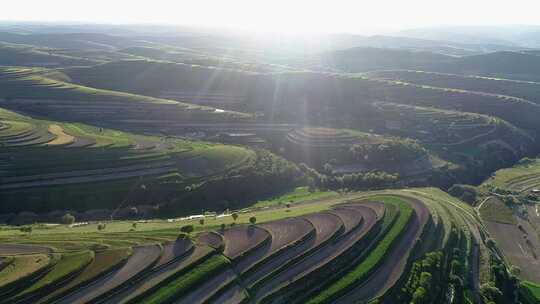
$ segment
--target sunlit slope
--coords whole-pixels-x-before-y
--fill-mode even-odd
[[[124,61],[85,68],[69,69],[65,71],[75,81],[92,86],[132,92],[141,92],[145,94],[214,105],[227,109],[239,109],[245,112],[264,113],[263,121],[301,124],[317,127],[321,126],[339,129],[354,129],[377,134],[407,137],[417,140],[436,156],[471,169],[461,176],[471,182],[478,182],[493,170],[514,162],[520,158],[535,153],[536,145],[535,133],[540,127],[540,105],[523,98],[473,90],[420,84],[379,77],[375,74],[360,75],[331,73],[299,72],[293,73],[257,73],[219,68],[213,69],[206,67],[148,61]],[[523,83],[507,81],[505,85],[510,89],[521,90]],[[303,136],[293,132],[287,141]],[[419,168],[426,168],[423,164]]]
[[[335,51],[322,54],[319,59],[321,68],[327,67],[340,70],[346,72],[363,72],[373,70],[396,69],[415,69],[428,68],[449,62],[453,62],[455,57],[443,55],[438,53],[423,51],[412,51],[394,48],[384,48],[359,47]],[[314,59],[313,64],[318,64]]]
[[[23,44],[62,50],[98,50],[113,51],[119,48],[125,48],[131,46],[147,45],[147,42],[139,41],[117,35],[111,35],[99,33],[40,33],[42,32],[26,34],[6,32],[0,32],[0,41],[17,44]]]
[[[242,110],[251,112],[263,111],[269,119],[283,121],[306,122],[314,124],[346,123],[353,124],[352,115],[357,120],[361,120],[365,114],[365,106],[377,101],[389,102],[482,114],[501,118],[521,128],[537,130],[540,126],[537,118],[540,114],[540,106],[526,99],[512,96],[441,86],[432,86],[368,76],[334,73],[297,72],[277,73],[256,73],[234,70],[144,61],[124,61],[87,68],[69,70],[65,71],[75,81],[92,86],[123,91],[142,93],[155,96],[164,95],[177,100],[191,100],[207,104],[214,103],[224,107],[241,105]],[[518,91],[520,85],[516,83]]]
[[[511,164],[535,150],[535,140],[532,135],[499,118],[480,114],[455,111],[385,102],[377,102],[372,104],[372,108],[368,110],[370,114],[361,123],[364,128],[371,128],[378,133],[414,138],[426,148],[445,159],[473,170],[461,178],[474,181],[474,175],[482,176],[484,172],[488,172],[502,167],[506,164]]]
[[[276,93],[265,104],[268,112],[272,106],[275,114],[288,117],[304,113],[311,113],[312,117],[318,115],[322,118],[331,119],[341,115],[362,115],[363,105],[378,101],[383,101],[404,104],[483,114],[501,118],[519,127],[527,129],[538,129],[539,123],[536,118],[540,113],[540,106],[530,101],[515,97],[490,94],[449,88],[420,85],[404,82],[354,75],[303,73],[287,73],[274,75]]]
[[[144,120],[146,124],[152,125],[146,129],[159,125],[164,121],[189,121],[195,119],[199,122],[210,121],[222,121],[242,119],[246,116],[235,112],[216,112],[214,108],[196,106],[180,102],[120,92],[90,88],[69,83],[70,78],[59,72],[40,69],[16,68],[0,68],[0,104],[5,108],[65,121],[97,122],[101,125],[122,126],[138,125],[138,121]]]
[[[263,209],[246,209],[235,219],[230,216],[219,217],[207,216],[202,223],[197,219],[174,222],[156,220],[134,224],[130,222],[109,222],[105,228],[98,231],[95,224],[72,228],[62,225],[45,228],[36,226],[32,235],[13,230],[0,233],[0,256],[9,251],[17,256],[30,253],[37,254],[48,248],[50,258],[44,262],[48,271],[48,285],[42,280],[22,285],[17,291],[0,286],[6,301],[42,297],[64,303],[80,303],[90,301],[101,301],[119,303],[167,303],[173,300],[183,303],[240,303],[342,303],[365,302],[376,299],[386,303],[406,303],[421,297],[425,303],[437,303],[441,297],[451,293],[455,300],[474,303],[491,299],[480,292],[480,285],[489,283],[503,291],[502,299],[510,299],[512,286],[504,286],[500,277],[496,282],[490,272],[493,267],[504,267],[493,244],[486,245],[486,231],[472,207],[435,188],[412,188],[408,189],[346,194],[342,197]],[[193,225],[196,231],[188,237],[178,237],[178,225]],[[11,267],[21,273],[36,273],[40,268],[32,269]],[[72,273],[71,279],[61,282],[61,274]],[[76,271],[78,265],[88,264],[81,272]],[[5,263],[21,262],[6,258]],[[257,223],[248,224],[252,216]],[[21,242],[34,245],[20,247]],[[88,251],[94,252],[88,262]],[[61,266],[72,261],[69,268]],[[109,271],[107,277],[98,274]]]
[[[257,80],[259,74],[232,69],[221,66],[209,67],[178,63],[138,60],[114,62],[90,67],[72,68],[63,71],[72,78],[74,82],[93,87],[153,96],[229,109],[251,110],[250,101],[257,86]]]
[[[299,163],[305,163],[324,171],[330,171],[336,174],[343,174],[374,171],[383,171],[398,175],[403,178],[422,175],[426,176],[444,166],[446,170],[450,170],[451,164],[444,161],[432,154],[416,141],[402,137],[386,136],[374,133],[369,133],[346,129],[339,129],[315,127],[296,128],[288,133],[283,144],[288,156]],[[364,129],[373,128],[372,125]]]
[[[335,70],[342,72],[350,72],[355,73],[368,71],[406,69],[419,70],[467,75],[477,75],[524,80],[539,81],[540,57],[532,53],[503,50],[468,56],[446,56],[434,53],[403,50],[397,49],[352,48],[328,53],[322,56],[320,64],[314,61],[314,65],[323,68]]]
[[[531,81],[527,81],[504,78],[487,77],[471,75],[463,75],[422,71],[406,70],[386,70],[384,71],[378,71],[367,73],[368,76],[373,77],[412,83],[437,87],[444,87],[486,93],[503,96],[511,96],[525,99],[536,103],[540,103],[540,83]]]
[[[204,189],[207,182],[219,183],[226,181],[231,173],[239,181],[254,172],[268,182],[280,177],[286,171],[266,171],[261,168],[266,166],[275,170],[283,169],[290,165],[266,152],[256,152],[247,148],[138,135],[119,131],[88,126],[83,124],[34,119],[6,110],[0,110],[0,144],[2,148],[0,155],[0,196],[2,200],[1,213],[8,213],[26,211],[47,212],[59,209],[84,210],[104,208],[109,209],[141,204],[166,204],[173,199],[196,194]],[[171,210],[186,212],[195,206],[185,201],[183,210],[170,205]],[[248,195],[272,192],[273,189],[251,189]],[[282,180],[283,184],[294,178],[293,174]]]

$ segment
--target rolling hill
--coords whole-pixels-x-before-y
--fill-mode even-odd
[[[44,49],[39,49],[32,46],[25,45],[0,43],[0,65],[7,66],[11,66],[15,65],[22,66],[45,67],[79,66],[84,65],[93,65],[99,63],[99,61],[90,60],[78,57],[54,54],[52,50],[43,48]]]
[[[45,47],[57,49],[88,49],[109,50],[113,50],[130,46],[143,46],[147,44],[143,42],[134,40],[126,37],[109,35],[100,33],[37,33],[23,34],[8,32],[0,32],[0,41],[8,43],[32,45],[41,47]]]
[[[327,53],[319,59],[312,59],[316,67],[320,59],[320,66],[326,68],[336,69],[340,71],[353,73],[380,70],[389,70],[401,69],[448,73],[506,78],[529,81],[537,81],[540,73],[540,58],[533,54],[516,51],[499,51],[460,57],[443,55],[429,52],[414,51],[399,49],[385,49],[354,48]]]
[[[435,81],[440,74],[426,74],[427,81],[423,82],[413,78],[385,77],[391,72],[376,72],[360,75],[350,75],[309,72],[255,73],[238,70],[222,69],[146,61],[126,61],[100,65],[93,67],[64,70],[73,80],[85,85],[162,97],[254,113],[265,113],[259,120],[270,123],[287,123],[370,131],[383,135],[407,137],[418,140],[440,157],[452,163],[461,164],[477,173],[463,173],[478,183],[486,173],[534,152],[537,146],[535,137],[540,111],[538,104],[515,95],[519,92],[534,94],[534,84],[515,81],[503,81],[505,92],[513,95],[503,95],[496,89],[482,91],[477,82],[496,81],[482,78],[455,76],[465,85],[453,87],[453,83],[444,79],[439,82]],[[270,137],[277,151],[284,146],[283,138]],[[493,153],[486,153],[487,149],[493,149]],[[292,151],[288,156],[294,158]]]
[[[0,197],[3,203],[0,209],[2,214],[26,211],[45,213],[58,210],[70,210],[78,212],[101,209],[110,210],[121,209],[128,210],[139,205],[155,206],[146,210],[158,212],[159,206],[183,212],[205,207],[197,200],[206,195],[207,208],[215,208],[211,193],[205,194],[209,188],[218,188],[230,183],[243,182],[246,188],[241,194],[233,192],[222,192],[220,197],[240,202],[253,196],[271,193],[294,185],[301,176],[295,166],[265,151],[225,145],[139,135],[80,124],[35,119],[2,109],[0,113],[0,143],[2,147],[0,176],[2,181],[0,185]],[[266,188],[249,188],[258,183],[274,184],[273,190]],[[173,207],[181,201],[182,208]],[[35,216],[26,219],[20,221],[35,220]],[[91,212],[85,215],[92,217]]]
[[[10,284],[0,286],[5,299],[23,303],[29,299],[44,299],[62,303],[77,303],[87,301],[127,303],[141,302],[166,303],[174,299],[183,303],[216,303],[248,301],[258,303],[345,303],[374,300],[405,303],[418,296],[416,291],[427,283],[424,273],[430,272],[429,279],[433,287],[422,295],[428,302],[450,292],[464,301],[490,297],[479,290],[480,285],[490,282],[490,268],[502,265],[493,245],[487,245],[482,237],[486,231],[471,207],[437,189],[429,188],[412,188],[401,190],[348,194],[341,199],[299,203],[292,206],[276,206],[270,209],[247,209],[234,219],[229,215],[218,217],[206,216],[200,219],[180,219],[176,222],[168,221],[141,222],[131,225],[127,222],[111,222],[96,232],[96,223],[77,228],[61,225],[46,230],[36,227],[31,236],[12,231],[2,234],[0,252],[11,252],[17,258],[3,261],[16,267],[10,271]],[[28,259],[40,254],[51,256],[43,262],[48,278],[29,283],[24,280],[25,275],[39,278],[40,268],[29,269],[16,266],[22,263],[23,253]],[[510,278],[501,275],[496,286],[507,292],[506,288],[513,288]],[[177,225],[195,227],[196,232],[178,236]],[[34,245],[20,246],[21,239]],[[72,268],[62,267],[69,262]]]
[[[175,101],[115,91],[98,89],[77,85],[66,81],[71,80],[66,75],[53,70],[22,68],[0,68],[1,106],[6,108],[31,114],[66,121],[78,121],[119,128],[131,128],[149,132],[163,126],[167,121],[202,122],[219,122],[244,120],[250,117],[237,112],[218,111],[214,108],[198,106]]]

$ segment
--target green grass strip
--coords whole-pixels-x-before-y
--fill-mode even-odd
[[[194,268],[189,272],[182,276],[181,276],[165,286],[143,300],[142,303],[151,304],[171,303],[173,301],[184,295],[195,287],[203,282],[208,280],[216,273],[231,263],[223,256],[219,254],[210,258]]]
[[[524,303],[529,304],[539,304],[540,302],[540,285],[535,284],[531,282],[523,281],[520,285],[520,294],[523,299]]]
[[[95,254],[95,256],[91,263],[85,268],[83,272],[67,284],[55,290],[46,296],[38,300],[37,303],[47,303],[52,299],[70,290],[89,282],[113,269],[126,260],[132,254],[132,250],[129,246],[128,248],[122,248],[107,250],[103,252]]]
[[[33,292],[35,292],[42,288],[46,287],[51,284],[53,284],[65,278],[71,274],[81,269],[90,263],[94,257],[94,253],[91,251],[85,251],[81,252],[63,254],[59,261],[56,264],[51,271],[50,271],[43,277],[34,284],[16,296],[16,298],[24,296]]]
[[[393,200],[389,203],[398,205],[400,211],[397,220],[384,237],[362,262],[357,265],[351,271],[335,282],[326,289],[308,301],[307,304],[324,303],[330,300],[354,284],[363,280],[380,264],[388,253],[392,245],[404,230],[412,215],[413,209],[406,203],[400,200]]]
[[[25,255],[13,257],[11,263],[4,268],[0,273],[0,293],[2,292],[2,288],[19,280],[23,280],[27,278],[37,271],[41,270],[49,264],[51,260],[48,256],[41,254],[34,255]]]

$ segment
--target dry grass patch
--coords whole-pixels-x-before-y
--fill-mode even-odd
[[[58,125],[54,124],[53,125],[49,125],[48,130],[48,132],[54,135],[55,135],[55,139],[47,143],[47,145],[52,146],[61,145],[65,145],[70,144],[74,142],[75,137],[65,133],[62,127]]]

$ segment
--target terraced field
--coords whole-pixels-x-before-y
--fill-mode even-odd
[[[329,170],[324,168],[327,164],[331,164],[332,171],[336,174],[346,174],[375,171],[383,171],[391,173],[397,173],[402,176],[406,176],[429,172],[447,163],[431,154],[419,144],[413,140],[364,132],[346,129],[337,129],[322,127],[305,127],[295,129],[288,133],[284,145],[287,156],[298,162],[303,162],[324,171]],[[370,125],[366,120],[365,125]],[[374,123],[371,127],[378,125]]]
[[[143,125],[137,124],[137,120],[155,126],[159,125],[164,126],[164,121],[191,121],[195,118],[197,122],[222,122],[228,120],[243,120],[248,116],[235,112],[217,111],[213,108],[194,105],[171,100],[150,97],[114,91],[96,89],[77,85],[63,80],[70,78],[60,72],[41,68],[30,68],[2,67],[0,71],[0,99],[3,107],[33,115],[45,116],[51,119],[75,121],[126,128],[140,129]],[[149,132],[155,130],[146,126],[145,131]]]
[[[524,159],[513,167],[497,171],[488,179],[478,187],[481,201],[478,207],[479,212],[493,238],[497,242],[508,261],[522,270],[519,275],[522,279],[534,282],[540,282],[540,276],[537,270],[540,264],[540,217],[537,210],[538,202],[537,190],[540,186],[539,177],[540,163],[538,159]]]
[[[437,87],[445,87],[478,92],[484,92],[502,96],[513,96],[525,99],[537,103],[539,102],[538,96],[540,92],[540,83],[536,82],[501,78],[476,76],[474,75],[462,75],[421,71],[401,70],[389,70],[387,71],[379,71],[367,73],[370,77],[374,77],[406,82]]]
[[[370,134],[357,131],[333,129],[329,128],[312,128],[307,127],[294,130],[287,135],[288,141],[295,144],[312,148],[344,146],[349,147],[353,144],[358,143],[375,143],[384,141],[385,140],[381,137],[374,136]]]
[[[3,202],[0,213],[18,213],[22,211],[45,213],[57,210],[70,210],[78,212],[100,209],[121,209],[115,212],[120,215],[131,206],[144,204],[154,205],[157,200],[166,201],[167,192],[174,191],[179,192],[204,181],[223,178],[229,171],[246,172],[255,166],[263,166],[267,162],[273,162],[272,157],[257,161],[260,153],[243,147],[140,135],[76,123],[69,123],[37,119],[0,108],[0,144],[2,148],[0,155],[0,198]],[[91,214],[78,214],[77,219],[93,218]],[[152,197],[159,190],[159,196]]]
[[[485,188],[490,187],[497,187],[520,193],[527,193],[527,192],[540,187],[540,160],[536,159],[525,159],[511,168],[499,170],[491,177],[484,182],[482,186]]]
[[[268,144],[285,157],[299,163],[305,163],[320,171],[326,163],[331,163],[335,173],[339,175],[363,173],[376,170],[400,175],[402,181],[415,185],[433,185],[434,179],[428,180],[434,173],[441,178],[436,180],[437,186],[450,187],[457,175],[465,183],[478,183],[495,170],[515,162],[522,157],[533,155],[537,149],[535,133],[539,126],[540,107],[532,98],[538,90],[538,84],[511,80],[498,80],[482,77],[400,71],[378,71],[362,74],[313,71],[279,72],[273,73],[220,67],[196,66],[156,61],[132,60],[64,70],[73,82],[99,88],[174,99],[183,102],[215,105],[220,109],[232,108],[247,115],[225,111],[215,117],[207,117],[194,110],[189,115],[173,118],[173,109],[162,115],[159,122],[150,115],[145,119],[134,108],[122,114],[117,108],[98,103],[89,112],[101,111],[118,119],[113,123],[126,129],[142,131],[157,130],[171,134],[203,132],[201,136],[218,135],[222,132],[232,132],[231,139],[224,135],[220,140],[250,145]],[[428,152],[412,160],[395,157],[365,161],[350,158],[348,151],[354,145],[377,147],[386,143],[392,145],[405,139],[413,139]],[[142,53],[160,54],[168,52],[158,48],[143,48]],[[233,137],[239,133],[253,135],[257,140],[239,140]],[[73,105],[67,107],[77,113],[80,105]],[[26,107],[39,109],[41,105],[35,104]],[[442,178],[440,171],[447,173]],[[92,118],[80,116],[82,120]]]
[[[412,137],[418,139],[423,143],[430,146],[451,148],[452,147],[464,147],[468,145],[475,145],[497,139],[501,139],[501,131],[509,129],[507,140],[511,139],[511,136],[522,136],[525,142],[532,142],[532,138],[527,138],[527,134],[523,133],[512,127],[502,121],[495,118],[483,115],[430,108],[383,102],[379,102],[372,104],[377,110],[377,117],[372,117],[373,121],[378,120],[385,125],[380,127],[397,135]],[[515,135],[510,133],[514,129]],[[515,145],[513,140],[510,145]]]
[[[119,232],[115,229],[98,232],[77,232],[75,227],[60,234],[51,232],[65,227],[59,226],[31,235],[17,236],[20,232],[2,232],[0,239],[5,247],[0,247],[0,255],[8,265],[3,270],[18,274],[8,281],[17,283],[17,278],[33,276],[38,279],[16,290],[7,288],[15,283],[3,284],[0,290],[14,303],[29,303],[31,299],[44,303],[199,303],[315,303],[363,301],[380,297],[389,301],[413,296],[408,288],[415,263],[434,251],[444,256],[459,243],[463,250],[459,257],[466,265],[467,272],[455,273],[464,281],[463,294],[477,295],[480,269],[490,267],[489,260],[479,259],[480,255],[491,255],[484,245],[480,246],[474,252],[472,244],[484,244],[480,235],[485,233],[472,208],[438,190],[427,188],[417,189],[354,193],[338,198],[323,199],[317,203],[307,200],[288,207],[277,205],[268,209],[245,210],[247,217],[256,216],[258,220],[256,225],[241,225],[212,230],[224,223],[243,222],[242,218],[235,219],[207,218],[203,226],[195,220],[184,220],[196,226],[198,237],[178,238],[178,222],[139,223],[137,230]],[[447,276],[447,266],[454,257],[433,271],[433,275]],[[449,284],[448,289],[436,291],[444,294],[459,287]],[[37,254],[44,246],[51,248],[49,252]],[[43,259],[35,266],[36,259]],[[24,266],[31,262],[32,267]]]
[[[467,57],[504,46],[465,45],[399,37],[365,37],[352,44],[397,45],[394,49],[350,47],[346,35],[326,43],[279,37],[279,48],[269,41],[193,30],[178,37],[153,34],[159,27],[141,35],[140,27],[124,37],[127,27],[114,29],[115,36],[100,33],[43,34],[53,28],[21,25],[15,33],[0,33],[0,295],[0,304],[101,303],[228,303],[232,304],[261,303],[459,303],[538,303],[540,255],[540,160],[528,159],[539,152],[540,82],[435,72],[444,71],[534,79],[539,70],[534,51],[499,52]],[[460,53],[460,58],[429,52]]]

